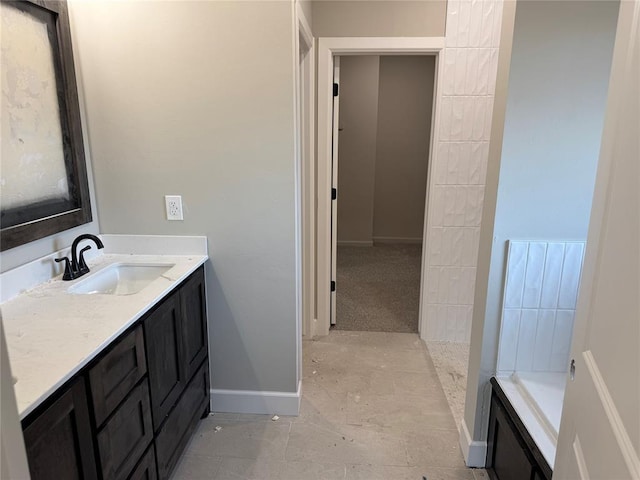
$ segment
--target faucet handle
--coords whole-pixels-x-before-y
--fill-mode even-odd
[[[81,250],[79,254],[78,265],[78,272],[82,275],[89,272],[89,268],[86,263],[84,257],[84,252],[92,248],[90,245],[85,247]]]
[[[58,258],[54,259],[56,263],[59,263],[63,261],[65,262],[65,268],[63,276],[63,280],[67,281],[68,280],[72,280],[76,277],[74,276],[71,270],[69,258],[65,257],[61,258]]]

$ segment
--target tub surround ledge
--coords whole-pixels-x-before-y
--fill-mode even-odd
[[[54,259],[69,253],[66,249],[4,273],[0,277],[2,289],[20,293],[0,304],[19,415],[23,419],[159,301],[168,294],[208,259],[206,237],[183,237],[100,235],[106,248],[87,260],[91,273],[72,281],[62,281],[60,275],[43,282],[44,271],[55,272],[51,265]],[[75,294],[67,292],[69,288],[115,263],[138,264],[169,264],[173,266],[137,293],[129,295],[91,294]],[[33,285],[35,279],[40,283]]]
[[[553,470],[556,450],[556,439],[548,427],[546,422],[527,396],[523,394],[522,388],[512,376],[506,377],[492,377],[491,382],[493,390],[503,403],[520,434],[529,448],[530,452],[536,460],[542,470],[546,472],[549,479]]]

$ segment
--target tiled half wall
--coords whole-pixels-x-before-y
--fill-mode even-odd
[[[498,375],[522,371],[567,372],[576,305],[585,247],[585,242],[536,242],[510,241],[508,247],[498,359]]]
[[[502,19],[502,0],[449,0],[447,8],[446,42],[439,94],[440,116],[434,145],[436,152],[431,171],[432,177],[427,220],[426,271],[425,305],[426,325],[423,335],[427,340],[469,343],[470,338],[476,268],[484,191]]]

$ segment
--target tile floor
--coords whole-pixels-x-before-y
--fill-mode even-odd
[[[456,425],[459,429],[463,418],[469,358],[469,344],[445,342],[427,342],[428,351],[433,361],[437,374],[450,407]]]
[[[332,480],[423,480],[487,480],[486,471],[465,468],[458,444],[458,431],[428,351],[416,334],[332,331],[329,336],[303,343],[303,394],[300,415],[272,421],[270,415],[214,414],[201,422],[173,476],[175,480],[217,479]]]

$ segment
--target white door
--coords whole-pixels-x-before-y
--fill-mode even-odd
[[[334,83],[332,137],[332,193],[331,214],[331,277],[332,285],[330,297],[331,307],[330,321],[332,326],[336,324],[336,293],[337,255],[337,195],[333,192],[337,192],[338,180],[338,152],[339,120],[339,98],[340,68],[340,56],[334,56],[334,74],[333,79]]]
[[[572,351],[575,366],[574,381],[568,381],[559,436],[553,479],[630,480],[640,479],[640,175],[640,36],[638,24],[640,20],[640,0],[621,0],[604,132],[585,261],[585,268],[578,306]]]

